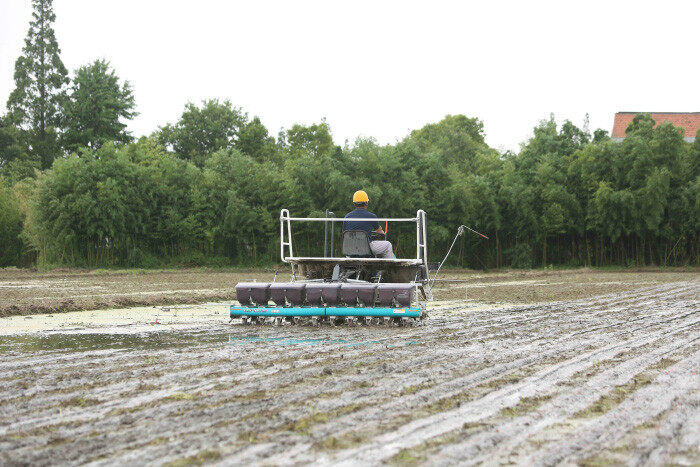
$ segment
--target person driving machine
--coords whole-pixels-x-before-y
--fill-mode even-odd
[[[364,191],[360,190],[354,193],[353,198],[353,204],[355,209],[346,215],[344,219],[363,219],[362,221],[358,220],[349,220],[343,222],[343,231],[354,230],[361,230],[366,232],[370,242],[370,247],[372,252],[376,257],[394,259],[395,257],[391,243],[385,240],[372,240],[372,233],[385,235],[385,232],[376,220],[365,220],[368,219],[377,219],[376,215],[368,211],[367,207],[369,202],[368,194]]]

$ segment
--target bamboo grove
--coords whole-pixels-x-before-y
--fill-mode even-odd
[[[518,153],[502,154],[486,145],[480,120],[457,115],[418,129],[396,144],[381,146],[371,139],[361,139],[341,147],[334,144],[327,123],[293,127],[273,139],[257,118],[252,119],[228,102],[208,101],[200,107],[188,105],[180,121],[136,142],[124,144],[107,143],[96,149],[84,148],[55,160],[50,168],[13,183],[5,176],[0,193],[0,233],[3,265],[37,262],[43,266],[106,266],[151,267],[167,265],[267,265],[277,262],[279,251],[279,210],[287,207],[294,215],[324,216],[326,208],[341,216],[351,209],[350,197],[357,188],[369,192],[372,210],[382,216],[409,217],[422,207],[429,215],[429,251],[436,255],[446,250],[458,225],[465,224],[490,235],[490,241],[463,236],[452,264],[475,268],[605,265],[681,265],[698,263],[698,231],[700,227],[700,142],[685,143],[678,128],[668,125],[656,126],[648,115],[639,115],[628,129],[628,137],[618,144],[599,131],[594,137],[566,121],[559,129],[553,120],[542,122]],[[322,254],[323,224],[310,224],[297,227],[294,242],[305,252]],[[389,237],[401,255],[411,255],[415,232],[389,225]]]

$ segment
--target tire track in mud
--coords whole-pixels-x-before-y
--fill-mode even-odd
[[[401,422],[407,407],[422,408],[466,389],[467,383],[476,386],[493,380],[500,384],[482,397],[500,390],[502,400],[513,388],[511,383],[501,384],[499,378],[524,368],[536,375],[566,365],[566,361],[546,360],[555,354],[579,361],[616,343],[639,347],[639,339],[679,329],[692,318],[693,296],[697,294],[697,283],[687,282],[587,300],[451,314],[444,308],[434,311],[426,325],[414,328],[371,329],[367,328],[324,329],[256,327],[232,328],[222,334],[263,339],[222,347],[221,342],[207,342],[178,350],[139,351],[113,355],[90,352],[60,354],[54,362],[52,353],[32,357],[33,368],[18,355],[0,365],[20,377],[27,368],[42,373],[36,377],[48,391],[62,386],[50,380],[65,371],[85,374],[73,381],[107,383],[88,394],[101,402],[91,408],[70,408],[59,416],[49,411],[39,419],[31,406],[10,426],[22,430],[40,429],[53,421],[66,422],[51,433],[34,435],[18,440],[3,440],[2,435],[12,431],[0,421],[0,447],[13,458],[40,464],[45,461],[82,463],[103,455],[102,464],[130,461],[159,462],[190,456],[207,449],[217,450],[227,463],[241,461],[268,462],[284,451],[280,464],[294,460],[338,460],[353,450],[340,450],[338,459],[323,451],[300,452],[318,439],[343,435],[359,422],[380,427],[380,420]],[[173,391],[149,390],[137,397],[125,390],[143,383],[161,385],[178,380],[178,391],[198,394],[194,399],[171,400],[145,407],[143,411],[108,414],[112,410],[157,401]],[[288,429],[289,422],[309,416],[308,402],[329,419],[316,421],[305,433]],[[280,332],[301,339],[327,339],[319,345],[278,345],[264,339],[279,337]],[[234,439],[248,431],[274,434],[275,443]],[[132,360],[156,356],[168,362],[157,371]],[[365,346],[347,347],[348,342],[332,343],[341,336],[344,341],[364,340]],[[36,391],[37,403],[60,400]],[[392,396],[414,386],[420,387],[415,392]],[[424,417],[401,424],[399,429],[430,417]],[[581,368],[581,363],[571,363],[568,372]],[[246,398],[265,388],[268,393]],[[372,444],[362,440],[360,448],[369,448]],[[358,402],[357,410],[342,412]],[[55,434],[65,441],[51,442]],[[0,387],[0,400],[8,394]],[[215,334],[222,328],[209,327]]]
[[[62,362],[56,362],[55,367],[60,365],[63,373],[70,373],[72,369],[74,372],[78,370],[85,373],[90,373],[90,369],[86,371],[84,368],[77,367],[73,368],[66,368],[61,365]],[[332,349],[326,353],[332,354],[340,349]],[[110,372],[110,376],[114,376],[118,378],[114,371]],[[150,356],[152,358],[159,358],[158,354]],[[176,368],[171,368],[171,371],[176,370]],[[94,355],[90,355],[88,358],[94,357]],[[136,364],[135,366],[140,366],[140,364]],[[53,356],[49,357],[53,359]],[[35,364],[40,362],[34,362]],[[108,362],[103,362],[106,364]],[[101,370],[96,370],[99,371]]]
[[[638,390],[616,407],[603,415],[582,425],[573,433],[569,434],[565,440],[557,440],[556,446],[546,445],[534,454],[525,459],[524,463],[531,463],[552,465],[561,462],[575,462],[580,459],[587,457],[605,447],[612,445],[631,429],[646,420],[670,408],[675,400],[698,390],[697,370],[700,366],[700,352],[697,352],[673,366],[666,372],[661,374],[648,385]]]
[[[396,409],[396,407],[383,406],[381,409],[383,413],[391,413],[391,410]],[[399,406],[406,403],[406,398],[401,398],[399,403],[398,400],[395,405]],[[365,419],[364,419],[359,422],[363,423],[363,426],[366,425],[367,420]],[[423,394],[419,393],[419,396]]]
[[[700,418],[700,395],[696,392],[679,397],[666,418],[662,420],[659,426],[652,428],[655,432],[636,446],[636,451],[628,460],[628,465],[639,465],[684,464],[689,465],[693,463],[691,458],[700,459],[700,429],[697,422]],[[673,458],[677,456],[686,457],[677,460]]]
[[[406,410],[420,405],[420,401],[427,396],[438,396],[445,398],[455,396],[472,386],[506,375],[509,371],[522,369],[539,363],[543,360],[551,359],[555,355],[559,354],[559,358],[566,356],[566,351],[572,354],[579,354],[579,343],[573,343],[566,349],[559,347],[549,352],[540,351],[537,356],[507,361],[503,364],[491,364],[486,368],[460,379],[447,381],[443,384],[438,384],[413,396],[409,396],[375,408],[379,411],[391,410],[393,414],[400,409]],[[366,424],[366,412],[358,415],[365,419],[361,420]],[[348,425],[353,425],[356,421],[348,420]],[[521,351],[533,349],[517,349]]]
[[[463,442],[454,443],[444,447],[434,454],[440,459],[437,464],[448,463],[467,458],[473,463],[498,460],[509,463],[511,451],[525,441],[545,429],[563,421],[593,403],[612,389],[626,383],[652,365],[671,354],[692,345],[696,347],[700,338],[693,336],[675,342],[678,333],[670,332],[657,341],[652,341],[643,347],[646,351],[633,358],[625,360],[617,365],[601,372],[567,392],[558,392],[557,385],[537,393],[537,397],[553,396],[550,401],[546,401],[530,413],[506,421],[490,420],[488,424],[493,429],[471,436]],[[669,341],[664,347],[658,347],[659,341]],[[687,334],[690,330],[686,329],[679,332]]]
[[[489,318],[483,323],[481,322],[477,323],[465,322],[468,324],[483,324],[491,322],[500,325],[508,325],[520,323],[527,320],[538,319],[551,319],[554,313],[551,312],[543,318],[541,313],[542,309],[540,308],[538,313],[533,314],[534,318],[519,319],[517,320],[505,323],[497,321],[502,318]],[[84,359],[84,357],[77,356],[72,355],[55,357],[55,354],[51,354],[49,358],[62,361],[56,361],[55,363],[65,364],[63,358],[70,358],[74,360]],[[43,365],[47,362],[38,359],[24,364],[35,369],[37,365]],[[10,371],[6,362],[2,362],[0,365],[0,371]],[[461,319],[462,320],[466,317],[468,320],[468,315],[463,315],[461,316],[452,318],[453,322],[457,322]],[[576,305],[563,307],[565,312],[571,311]],[[62,366],[62,371],[66,372],[72,369],[69,367]],[[585,306],[577,311],[580,313],[587,310]],[[337,348],[329,350],[329,353],[337,351]],[[638,295],[636,299],[642,298],[643,296]],[[506,309],[505,312],[509,312],[511,310]],[[606,312],[611,312],[615,310],[609,310]],[[400,338],[404,336],[394,336]],[[518,311],[517,307],[515,310]],[[85,362],[82,363],[84,366]],[[530,306],[529,308],[534,308]]]
[[[516,404],[523,397],[530,397],[552,389],[559,382],[571,377],[576,372],[600,359],[609,358],[615,355],[623,348],[629,344],[614,344],[579,356],[547,368],[530,377],[526,377],[522,382],[504,386],[493,391],[480,398],[465,404],[453,411],[440,413],[408,423],[396,431],[382,436],[372,443],[344,453],[333,460],[341,463],[358,461],[369,462],[390,457],[402,449],[459,428],[465,423],[476,422],[505,408]],[[669,332],[664,329],[640,344],[648,344]]]
[[[210,360],[196,364],[174,365],[175,366],[167,369],[171,371],[163,377],[177,376],[177,380],[181,380],[191,375],[196,376],[209,376],[207,375],[201,375],[191,369],[211,365],[218,362],[229,362],[231,359],[226,352],[217,347],[211,349],[215,351]],[[305,367],[312,368],[320,363],[325,364],[330,362],[326,359],[317,357],[310,359],[305,359],[297,360],[303,363],[286,369],[278,370],[274,368],[270,371],[257,369],[237,374],[237,379],[244,379],[248,376],[252,377],[247,379],[258,378],[262,376],[268,376],[272,373],[296,372],[297,373],[304,371]],[[352,357],[366,356],[372,353],[364,349],[359,351],[355,351],[355,355],[348,355]],[[138,368],[141,364],[134,364],[128,366],[126,370],[120,370],[119,373],[123,372],[128,373],[130,368]],[[272,368],[272,363],[278,364],[279,360],[274,357],[267,361]],[[339,348],[324,352],[328,355],[333,355],[338,353]],[[295,360],[295,355],[288,355],[284,360]],[[148,356],[158,360],[161,356],[157,354]],[[185,388],[190,390],[199,388],[196,385]],[[108,376],[114,376],[115,372],[113,369]],[[216,368],[212,373],[217,373]],[[297,351],[302,357],[301,352]],[[196,358],[202,357],[197,355]],[[119,377],[114,379],[120,379]]]
[[[644,308],[640,305],[648,305],[653,303],[649,301],[645,302],[643,300],[649,297],[654,297],[654,293],[660,291],[660,288],[654,288],[650,291],[643,293],[638,293],[632,298],[629,297],[618,300],[614,303],[627,303],[626,307],[622,306],[612,307],[608,303],[608,308],[591,313],[586,317],[586,312],[597,309],[599,307],[598,303],[605,303],[604,301],[594,302],[580,300],[580,301],[564,303],[558,303],[542,306],[538,308],[531,306],[526,307],[527,311],[534,308],[535,312],[522,316],[517,319],[507,322],[498,321],[500,317],[492,318],[487,318],[482,322],[487,323],[497,323],[502,326],[517,324],[533,321],[543,322],[547,320],[564,318],[567,313],[575,313],[579,324],[583,323],[583,319],[594,320],[602,314],[614,314],[623,311],[629,311],[631,305],[636,303],[642,311]],[[664,291],[668,293],[683,291],[689,294],[693,294],[693,289],[686,286]],[[517,307],[508,309],[501,311],[507,313],[518,312],[523,308]],[[454,317],[450,319],[456,322],[461,317]],[[464,324],[472,324],[470,321]]]

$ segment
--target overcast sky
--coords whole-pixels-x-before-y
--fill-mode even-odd
[[[140,115],[128,125],[136,137],[178,119],[186,102],[212,98],[226,99],[262,120],[274,136],[281,127],[318,122],[325,116],[338,145],[361,136],[374,136],[381,144],[394,142],[427,123],[438,121],[447,114],[463,114],[484,120],[487,142],[495,148],[516,150],[531,134],[533,126],[553,112],[559,122],[569,119],[581,127],[586,113],[590,113],[590,127],[611,130],[615,111],[700,111],[700,61],[698,57],[700,1],[481,1],[477,2],[405,1],[262,1],[54,0],[55,28],[64,63],[71,71],[100,57],[110,61],[120,78],[131,81]],[[31,0],[0,0],[0,99],[3,107],[13,86],[14,61],[21,52],[31,16]]]

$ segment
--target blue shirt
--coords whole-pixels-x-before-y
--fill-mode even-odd
[[[365,231],[371,240],[371,233],[379,228],[379,222],[370,220],[368,221],[343,221],[343,231],[354,230],[358,230]],[[377,216],[366,209],[359,208],[352,211],[345,216],[346,219],[352,218],[377,219]]]

